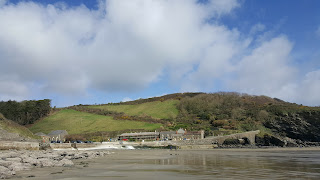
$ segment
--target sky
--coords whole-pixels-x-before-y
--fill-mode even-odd
[[[254,95],[264,95],[294,103],[312,106],[320,106],[320,1],[316,0],[301,1],[297,0],[270,0],[266,1],[248,0],[92,0],[41,0],[0,0],[0,101],[15,100],[52,99],[52,106],[62,107],[79,104],[101,104],[145,98],[180,92],[236,92]]]

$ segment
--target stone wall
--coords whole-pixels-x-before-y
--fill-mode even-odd
[[[95,147],[99,145],[101,145],[101,143],[50,143],[51,150],[52,149],[64,149],[79,148],[86,148]]]
[[[39,150],[39,146],[40,147],[38,142],[27,142],[11,141],[0,141],[0,150],[9,150],[13,149],[18,150]]]
[[[178,146],[191,145],[202,145],[219,144],[223,144],[223,142],[227,139],[241,139],[246,138],[248,139],[250,144],[252,145],[255,144],[255,137],[260,131],[258,130],[256,131],[252,131],[241,133],[234,134],[230,135],[222,136],[215,136],[213,137],[196,140],[190,140],[178,141],[174,143],[174,144]]]
[[[72,145],[71,147],[72,143],[50,143],[50,147],[53,149],[64,149],[68,148],[71,149]]]

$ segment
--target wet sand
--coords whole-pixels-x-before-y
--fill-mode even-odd
[[[76,159],[74,167],[63,168],[59,167],[43,168],[37,168],[30,171],[19,172],[13,179],[29,179],[33,180],[42,179],[78,180],[87,179],[167,179],[256,179],[318,179],[320,176],[320,148],[273,148],[269,149],[225,149],[203,150],[142,150],[112,150],[110,155],[95,159],[82,161]]]

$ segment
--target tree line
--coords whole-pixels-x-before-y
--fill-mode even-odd
[[[5,102],[6,101],[0,101],[0,113],[2,113],[6,118],[11,120],[22,125],[32,124],[37,120],[46,116],[50,113],[51,109],[51,100],[49,99],[45,99],[43,100],[32,100],[19,102],[10,100]]]

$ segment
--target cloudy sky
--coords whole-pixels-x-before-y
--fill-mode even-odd
[[[246,0],[103,0],[96,1],[74,0],[29,0],[25,1],[13,0],[0,0],[0,100],[52,99],[52,105],[58,107],[71,105],[116,102],[163,95],[178,92],[206,92],[233,91],[255,95],[265,95],[300,104],[316,106],[320,106],[320,1],[316,0],[270,0],[266,1]]]

